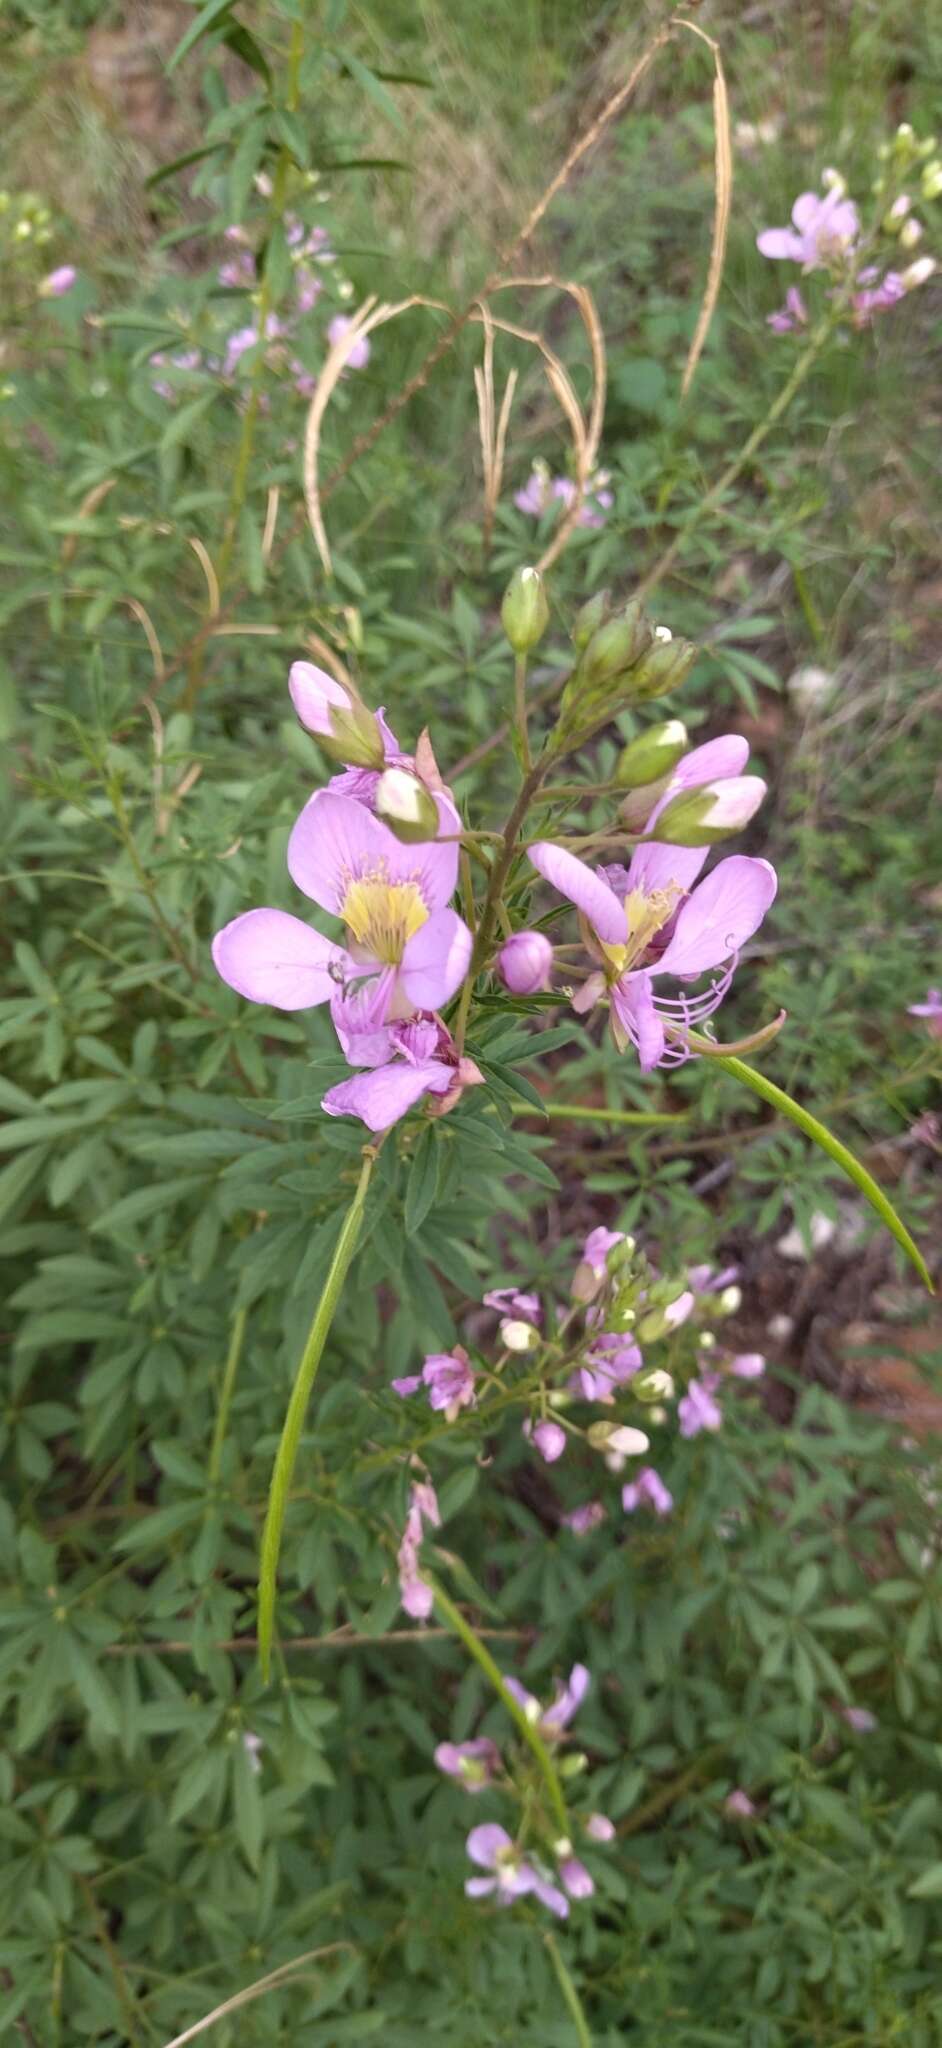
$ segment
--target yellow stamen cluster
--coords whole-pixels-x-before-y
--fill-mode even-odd
[[[640,960],[657,934],[670,917],[683,890],[678,884],[671,883],[647,896],[642,890],[632,890],[624,900],[627,935],[624,944],[611,944],[599,939],[598,943],[608,964],[610,979],[617,979]]]
[[[365,949],[369,956],[385,965],[396,965],[401,961],[406,943],[427,921],[428,911],[417,883],[409,881],[390,881],[384,871],[350,880],[343,899],[341,914],[355,941]]]

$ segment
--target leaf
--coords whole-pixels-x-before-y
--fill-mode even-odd
[[[252,1760],[241,1741],[236,1748],[233,1759],[233,1795],[236,1830],[247,1860],[253,1869],[257,1869],[261,1853],[264,1829],[264,1821],[259,1774],[252,1766]]]
[[[85,1649],[73,1635],[67,1637],[67,1651],[71,1677],[80,1695],[96,1734],[117,1737],[120,1727],[117,1701]]]
[[[171,74],[194,46],[205,34],[231,10],[234,0],[208,0],[183,36],[173,52],[166,66],[167,74]]]
[[[98,1217],[90,1227],[95,1234],[114,1233],[129,1224],[136,1224],[169,1208],[179,1197],[205,1185],[203,1176],[188,1176],[170,1180],[161,1184],[137,1189],[120,1199]]]
[[[214,154],[222,146],[218,143],[204,144],[188,151],[167,162],[145,180],[144,190],[152,190],[181,170]]]
[[[416,1146],[406,1191],[404,1210],[405,1230],[410,1237],[418,1230],[434,1203],[438,1188],[441,1161],[440,1142],[434,1126],[430,1125],[421,1135]]]
[[[192,431],[215,402],[219,394],[214,386],[178,409],[161,435],[160,444],[161,449],[168,450],[186,441]]]
[[[393,95],[388,92],[380,77],[350,52],[344,52],[340,66],[375,102],[385,115],[401,131],[405,130],[405,119]]]
[[[917,1898],[931,1898],[942,1896],[942,1861],[931,1865],[908,1887],[907,1896]]]
[[[272,73],[260,45],[252,32],[240,23],[234,22],[224,30],[221,40],[230,49],[251,69],[261,78],[264,84],[270,88],[272,84]]]
[[[913,1239],[887,1197],[874,1179],[854,1154],[817,1119],[768,1078],[734,1055],[712,1054],[713,1064],[747,1086],[779,1112],[787,1117],[830,1157],[863,1194],[912,1263],[930,1294],[935,1291],[927,1266]]]

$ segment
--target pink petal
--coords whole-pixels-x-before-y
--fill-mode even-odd
[[[805,255],[805,245],[801,236],[786,228],[763,230],[757,238],[757,249],[766,257],[772,259],[782,259],[803,262]]]
[[[334,987],[331,1002],[331,1017],[345,1056],[352,1067],[375,1067],[389,1063],[395,1056],[396,1042],[384,1021],[389,1009],[395,982],[395,970],[388,968],[367,979],[363,979],[363,969],[347,958],[346,970],[350,978],[348,985]]]
[[[493,1877],[473,1877],[466,1880],[464,1887],[466,1895],[478,1898],[490,1895],[494,1892],[497,1886],[497,1879]]]
[[[629,890],[639,889],[647,896],[674,886],[686,893],[693,887],[707,859],[709,848],[682,848],[667,844],[646,843],[637,847],[633,853],[627,877]],[[661,809],[659,804],[653,813],[646,829],[650,829]]]
[[[304,1009],[325,1002],[335,993],[335,984],[329,972],[330,965],[345,959],[342,950],[296,917],[273,908],[257,908],[239,916],[214,936],[211,953],[219,975],[234,989],[249,1000],[288,1010]]]
[[[626,922],[624,910],[607,883],[572,853],[549,842],[537,842],[528,849],[528,857],[538,872],[581,911],[600,938],[608,943],[621,944],[626,940]]]
[[[637,1050],[642,1071],[651,1071],[662,1057],[666,1043],[663,1023],[655,1007],[650,974],[637,970],[620,978],[613,988],[611,999],[618,1019]]]
[[[493,1868],[499,1853],[512,1847],[511,1837],[499,1823],[481,1823],[471,1830],[466,1840],[466,1851],[472,1861],[485,1868]]]
[[[415,882],[429,913],[444,907],[455,890],[458,866],[458,844],[441,845],[433,841],[409,846],[401,844],[381,821],[353,798],[324,789],[313,796],[300,815],[292,831],[287,852],[288,871],[299,888],[323,907],[340,916],[350,880],[373,876],[388,882]],[[450,833],[456,829],[454,807],[441,795],[436,798],[443,830]]]
[[[330,1089],[322,1100],[321,1106],[330,1116],[355,1115],[374,1132],[386,1130],[408,1112],[426,1092],[445,1094],[454,1079],[453,1070],[439,1062],[410,1065],[396,1062],[358,1075]]]
[[[697,974],[730,958],[759,927],[777,892],[777,878],[770,862],[745,856],[733,856],[721,862],[695,890],[679,912],[672,938],[656,969],[681,976]]]
[[[293,705],[302,724],[311,731],[322,736],[330,734],[330,707],[334,706],[342,710],[349,710],[351,702],[350,696],[346,689],[326,672],[310,662],[298,661],[291,666],[288,686]]]
[[[749,741],[739,734],[725,734],[692,750],[678,765],[671,778],[670,789],[672,794],[681,788],[690,788],[743,773],[749,758]]]
[[[385,716],[385,707],[380,707],[374,714],[383,744],[384,750],[387,760],[405,759],[400,749],[398,741]]]
[[[532,1884],[530,1888],[541,1903],[558,1917],[564,1919],[568,1917],[569,1905],[563,1893],[556,1887],[540,1877],[537,1872],[532,1872]]]
[[[791,218],[794,225],[803,235],[819,226],[822,213],[827,203],[818,193],[806,192],[797,197],[793,206]]]
[[[454,994],[464,979],[469,966],[473,944],[472,934],[460,916],[452,909],[440,909],[407,941],[397,979],[414,1009],[437,1010]]]

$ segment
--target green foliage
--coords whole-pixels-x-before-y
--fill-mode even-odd
[[[634,1229],[668,1270],[803,1225],[842,1193],[833,1164],[707,1060],[647,1079],[550,997],[476,1006],[468,1048],[486,1079],[439,1122],[413,1118],[380,1153],[286,1498],[271,1686],[258,1673],[256,1575],[272,1465],[295,1372],[361,1168],[363,1129],[318,1107],[346,1067],[324,1016],[247,1006],[220,983],[208,954],[212,931],[255,902],[298,907],[283,864],[289,826],[326,763],[289,714],[283,678],[294,655],[342,659],[412,747],[427,722],[447,779],[512,706],[512,669],[498,619],[502,588],[553,532],[512,503],[535,455],[564,472],[567,448],[530,351],[504,337],[497,364],[520,372],[490,548],[483,530],[469,327],[426,385],[324,497],[334,575],[319,568],[303,512],[299,446],[330,319],[366,296],[471,296],[599,95],[638,47],[609,11],[516,5],[407,8],[326,6],[316,28],[297,0],[193,8],[170,73],[176,140],[145,162],[107,129],[126,181],[92,225],[57,174],[62,151],[99,146],[101,109],[77,84],[82,35],[102,14],[76,0],[17,0],[3,29],[12,143],[51,219],[49,255],[9,265],[3,372],[0,726],[12,772],[0,819],[7,958],[0,1012],[0,1233],[10,1341],[2,1440],[0,2029],[42,2045],[157,2048],[244,1987],[304,1959],[209,2036],[245,2048],[370,2040],[571,2048],[575,2036],[535,1904],[501,1914],[464,1897],[464,1833],[503,1811],[492,1792],[471,1800],[434,1768],[438,1741],[512,1734],[506,1713],[451,1633],[405,1629],[394,1563],[415,1459],[434,1470],[444,1522],[428,1551],[440,1580],[476,1619],[499,1666],[544,1693],[578,1658],[594,1679],[575,1734],[617,1843],[588,1855],[598,1892],[557,1937],[598,2048],[806,2048],[939,2039],[941,1565],[935,1535],[939,1459],[782,1371],[769,1410],[751,1402],[663,1462],[676,1514],[618,1518],[580,1540],[561,1520],[596,1484],[599,1461],[580,1445],[547,1474],[508,1420],[486,1440],[396,1399],[388,1384],[463,1335],[495,1279],[563,1294],[588,1228]],[[899,1145],[938,1101],[937,1051],[907,1010],[929,981],[939,836],[926,561],[936,495],[930,415],[929,293],[824,355],[787,416],[692,539],[656,606],[704,654],[656,718],[683,715],[697,741],[745,720],[775,796],[748,839],[781,867],[780,900],[723,1015],[724,1038],[790,1012],[762,1068],[859,1151]],[[741,116],[761,120],[780,77],[779,136],[740,160],[725,289],[690,399],[677,395],[705,260],[711,149],[701,53],[684,46],[549,216],[534,266],[591,283],[609,342],[608,520],[580,530],[547,579],[553,610],[532,692],[559,687],[577,605],[606,581],[623,604],[769,407],[792,358],[764,322],[776,298],[753,235],[813,179],[807,163],[840,159],[865,193],[877,142],[901,113],[928,127],[941,52],[935,23],[890,1],[821,27],[820,96],[809,107],[803,35],[715,9]],[[320,474],[328,480],[413,374],[442,316],[420,309],[374,331],[369,366],[344,375],[324,421]],[[456,786],[475,823],[503,824],[519,779],[509,750],[472,760]],[[627,710],[565,770],[586,784],[585,831],[611,814],[594,790],[647,721]],[[330,237],[315,305],[301,318],[291,222]],[[547,287],[526,304],[588,390],[583,343]],[[914,1150],[892,1198],[917,1236],[930,1235],[933,1185]],[[783,685],[800,661],[830,672],[834,691],[809,710]],[[685,1121],[653,1127],[561,1120],[577,1104]],[[225,366],[231,336],[270,315],[286,330]],[[57,122],[45,156],[32,86],[50,70]],[[70,260],[81,279],[62,300],[37,296],[41,271]],[[702,1132],[720,1133],[720,1184],[700,1192]],[[505,908],[522,922],[531,882],[514,871]],[[234,248],[250,252],[241,283],[218,278]],[[758,1809],[743,1821],[724,1802],[740,1786]],[[848,1704],[874,1714],[867,1734],[842,1718]]]

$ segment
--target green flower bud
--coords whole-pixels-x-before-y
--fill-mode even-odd
[[[501,607],[501,619],[506,636],[515,653],[524,654],[536,647],[543,635],[549,620],[549,608],[542,579],[538,570],[533,567],[523,567],[516,571],[506,590]]]
[[[635,1310],[629,1306],[620,1306],[616,1303],[605,1312],[605,1326],[607,1331],[617,1333],[625,1333],[633,1328],[637,1319]]]
[[[710,846],[741,830],[757,811],[766,793],[766,784],[760,777],[747,775],[732,777],[681,792],[667,804],[658,818],[650,836],[656,842],[688,847]]]
[[[631,1266],[636,1249],[636,1241],[633,1236],[626,1235],[620,1242],[611,1247],[606,1256],[606,1268],[608,1272],[614,1275]]]
[[[623,1456],[640,1456],[650,1448],[649,1440],[645,1433],[630,1426],[600,1421],[590,1425],[587,1431],[587,1439],[592,1448],[606,1452],[613,1452]]]
[[[634,1376],[631,1382],[631,1392],[641,1403],[648,1405],[671,1399],[674,1393],[674,1383],[671,1375],[662,1368],[652,1368]]]
[[[641,832],[652,812],[669,787],[671,778],[668,773],[652,783],[631,791],[618,805],[618,815],[629,832]]]
[[[581,1752],[569,1752],[561,1760],[557,1766],[560,1777],[570,1779],[582,1774],[588,1766],[588,1758],[586,1754]]]
[[[657,1341],[665,1335],[670,1327],[668,1317],[663,1309],[656,1308],[647,1313],[638,1326],[637,1335],[640,1343],[644,1344]]]
[[[349,708],[331,703],[325,722],[329,730],[316,729],[316,736],[321,747],[330,757],[347,766],[382,770],[385,758],[382,736],[374,715],[359,701],[351,699]]]
[[[401,843],[424,843],[437,837],[439,826],[439,817],[434,798],[418,777],[402,767],[389,767],[381,774],[375,797],[376,813]]]
[[[583,604],[576,616],[571,633],[572,642],[580,651],[586,647],[594,634],[603,623],[608,613],[609,595],[607,591],[601,591]]]
[[[583,685],[592,688],[632,669],[652,645],[653,633],[636,599],[632,600],[621,612],[599,627],[586,645],[579,668],[579,680]]]
[[[672,772],[686,751],[688,744],[687,730],[680,720],[672,719],[649,727],[624,747],[616,766],[614,779],[619,786],[627,790],[645,788]]]
[[[683,683],[699,652],[696,646],[683,640],[674,640],[664,628],[656,628],[654,638],[654,643],[632,677],[632,701],[644,701],[676,689]]]

